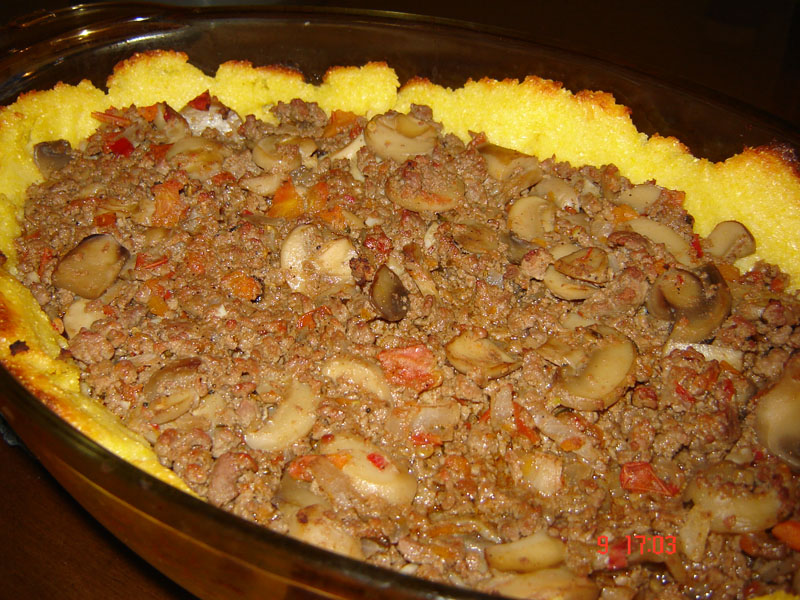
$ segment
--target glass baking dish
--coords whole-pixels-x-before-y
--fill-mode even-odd
[[[162,48],[186,51],[191,63],[212,74],[224,60],[248,60],[257,65],[279,64],[301,70],[310,81],[318,81],[329,67],[384,60],[397,71],[401,81],[420,75],[444,86],[458,87],[471,77],[521,78],[531,73],[563,82],[567,88],[605,90],[632,109],[634,121],[642,132],[677,136],[697,155],[718,161],[749,146],[771,143],[798,145],[797,133],[764,116],[691,90],[682,89],[592,58],[559,50],[504,32],[443,20],[377,12],[266,8],[180,8],[135,3],[87,5],[38,15],[0,30],[0,104],[7,104],[24,91],[49,88],[59,81],[74,84],[84,78],[101,87],[115,64],[135,52]],[[201,598],[375,598],[479,598],[487,596],[410,577],[335,555],[251,524],[170,487],[116,457],[55,416],[5,371],[0,369],[0,412],[44,465],[79,502],[120,539],[162,572]]]

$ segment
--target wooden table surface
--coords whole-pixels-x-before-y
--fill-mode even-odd
[[[9,599],[110,600],[192,600],[196,598],[175,584],[130,550],[105,529],[68,494],[31,455],[19,446],[11,446],[0,438],[0,557],[0,597]]]

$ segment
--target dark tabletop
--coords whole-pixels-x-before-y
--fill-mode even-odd
[[[632,1],[561,0],[557,2],[461,1],[456,5],[419,0],[378,3],[342,0],[338,2],[283,2],[290,5],[320,5],[391,10],[465,20],[520,31],[543,43],[609,60],[675,82],[711,89],[784,120],[788,127],[800,128],[800,4],[792,0],[749,1],[735,0],[696,0],[692,2],[648,3]],[[0,442],[0,598],[120,599],[136,598],[184,600],[191,596],[161,575],[109,534],[66,494],[41,466],[21,448]],[[32,12],[69,6],[69,1],[28,0],[24,2],[3,2],[0,8],[0,24]],[[245,2],[179,0],[170,3],[182,5],[241,4]]]

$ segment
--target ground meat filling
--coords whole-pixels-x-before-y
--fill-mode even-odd
[[[179,112],[164,104],[97,113],[102,127],[79,149],[59,141],[36,148],[45,181],[30,188],[18,244],[19,274],[69,343],[65,357],[81,366],[83,389],[150,442],[161,461],[210,502],[249,520],[344,554],[430,579],[518,597],[607,598],[742,598],[776,590],[799,591],[800,549],[800,405],[800,303],[778,268],[760,263],[743,275],[732,263],[752,250],[752,236],[735,221],[722,225],[706,239],[695,236],[680,193],[624,179],[613,166],[579,168],[493,146],[479,133],[468,144],[443,132],[426,107],[367,118],[294,100],[274,107],[272,124],[238,116],[205,93]]]

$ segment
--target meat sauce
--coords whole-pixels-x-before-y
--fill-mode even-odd
[[[705,239],[695,235],[680,192],[629,182],[612,166],[579,168],[493,146],[479,133],[468,143],[443,132],[425,106],[368,119],[296,100],[274,107],[275,124],[243,119],[205,94],[178,112],[163,104],[95,114],[102,127],[78,150],[63,142],[39,145],[36,160],[47,179],[30,188],[18,246],[20,276],[69,343],[63,357],[80,365],[83,389],[151,443],[159,458],[210,503],[266,527],[371,563],[442,582],[518,597],[604,598],[741,598],[800,587],[800,513],[798,396],[800,305],[779,268],[761,263],[742,274],[733,263],[754,250],[751,234],[735,221],[722,224]]]

